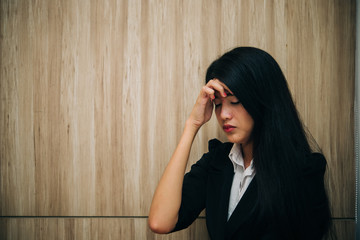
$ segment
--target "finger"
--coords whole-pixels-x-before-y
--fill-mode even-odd
[[[226,91],[232,94],[231,90],[223,83],[219,80],[217,79],[213,79],[208,82],[207,86],[214,89],[216,91],[218,91],[221,97],[226,97],[227,95]]]
[[[204,86],[203,86],[202,90],[205,94],[205,96],[210,98],[211,100],[215,99],[215,90],[213,88],[209,87],[206,85]]]
[[[217,82],[224,88],[225,92],[225,94],[228,94],[226,92],[231,93],[229,94],[234,95],[232,91],[222,82],[218,79],[214,79],[215,81],[216,82]]]
[[[224,95],[225,91],[224,92],[224,88],[220,81],[216,79],[213,79],[209,81],[206,85],[206,87],[207,87],[214,90],[214,94],[215,96],[215,92],[219,92],[221,97],[222,96],[225,96],[226,94]]]

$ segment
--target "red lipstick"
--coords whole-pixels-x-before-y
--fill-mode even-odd
[[[231,125],[226,125],[228,124],[224,125],[223,126],[223,130],[226,132],[231,132],[235,127]]]

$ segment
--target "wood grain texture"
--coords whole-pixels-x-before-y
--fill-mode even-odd
[[[355,28],[354,21],[355,14],[354,1],[347,1],[345,5],[343,1],[290,1],[288,5],[288,21],[289,27],[300,34],[287,34],[288,43],[287,48],[297,50],[288,52],[287,76],[293,93],[296,104],[305,124],[321,148],[328,161],[327,182],[334,217],[354,217],[355,209],[354,201],[355,197],[354,142],[354,116],[353,112],[354,92],[354,74],[355,70],[354,59]],[[294,60],[295,64],[291,64]]]
[[[355,233],[356,231],[356,221],[352,220],[334,220],[333,222],[334,228],[335,234],[336,232],[337,239],[351,240],[356,239]]]
[[[127,239],[136,240],[180,240],[199,239],[204,240],[209,239],[206,230],[205,219],[197,219],[188,229],[167,235],[161,235],[152,233],[148,227],[146,218],[11,218],[0,218],[0,227],[1,231],[0,236],[2,240],[46,240],[50,239],[59,240],[101,240],[116,239],[123,240]]]
[[[321,147],[328,161],[326,178],[334,218],[355,218],[355,188],[353,123],[355,28],[355,0],[303,0],[256,1],[180,0],[130,0],[83,1],[63,0],[46,1],[2,0],[0,6],[0,216],[147,216],[153,192],[182,132],[183,126],[204,81],[206,68],[214,59],[235,46],[254,46],[264,49],[274,56],[284,71],[302,119]],[[200,130],[194,142],[189,164],[198,160],[207,149],[207,141],[212,138],[226,139],[214,118]],[[17,226],[21,224],[33,234],[34,229],[53,220],[45,218],[31,222],[14,219],[6,220],[6,224]],[[144,228],[146,223],[136,224],[137,220],[118,222],[138,228]],[[101,223],[93,221],[92,226]]]
[[[199,239],[204,240],[209,239],[206,229],[206,224],[204,218],[197,219],[188,229],[166,235],[155,234],[150,231],[147,225],[147,218],[0,218],[0,239],[5,240],[35,240],[60,239],[69,240],[73,239],[82,240],[130,239],[135,240],[153,239],[154,240],[180,240]],[[336,236],[342,240],[350,240],[355,239],[355,220],[335,220],[333,224]]]

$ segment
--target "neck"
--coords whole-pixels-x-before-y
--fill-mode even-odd
[[[249,165],[250,167],[251,160],[253,159],[253,155],[252,150],[253,150],[252,145],[252,143],[248,143],[246,144],[242,144],[241,146],[242,154],[244,162],[244,164],[245,170]]]

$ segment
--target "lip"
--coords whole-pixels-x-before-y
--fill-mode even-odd
[[[234,128],[235,130],[235,127],[231,125],[223,125],[223,130],[226,132],[231,132]]]

